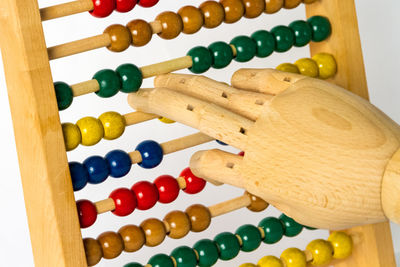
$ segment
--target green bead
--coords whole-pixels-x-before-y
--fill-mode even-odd
[[[239,62],[246,62],[250,60],[256,55],[257,47],[255,41],[251,38],[247,36],[238,36],[231,40],[230,44],[234,46],[236,49],[236,55],[235,60]]]
[[[122,267],[143,267],[143,265],[138,263],[133,262],[131,263],[126,264]]]
[[[54,85],[56,96],[59,111],[67,109],[72,103],[73,101],[73,93],[71,87],[67,84],[63,82],[55,82]]]
[[[264,30],[260,30],[255,32],[251,35],[251,38],[255,41],[256,45],[256,56],[262,58],[266,57],[273,53],[275,49],[275,39],[273,35],[269,32]]]
[[[149,264],[153,267],[174,267],[174,263],[172,259],[168,255],[162,254],[157,254],[150,258],[150,259],[148,263]]]
[[[309,230],[317,230],[317,228],[315,228],[308,226],[303,225],[303,227]]]
[[[272,244],[276,243],[281,240],[284,234],[284,227],[279,219],[278,219],[274,217],[266,217],[257,225],[262,228],[264,231],[265,236],[263,242],[267,244]]]
[[[118,92],[121,87],[121,81],[119,77],[115,71],[109,69],[105,69],[97,72],[97,73],[92,77],[98,81],[100,89],[95,93],[98,95],[104,98],[111,97],[118,93]]]
[[[177,267],[196,267],[197,265],[197,258],[195,253],[193,249],[187,246],[181,246],[176,248],[172,251],[171,255],[175,260],[177,264]]]
[[[312,41],[317,42],[323,41],[329,37],[331,33],[331,25],[329,21],[326,17],[318,16],[314,16],[310,18],[306,21],[311,25],[312,33]]]
[[[192,67],[189,68],[190,71],[197,74],[203,73],[209,69],[211,67],[212,63],[212,56],[210,50],[205,47],[199,46],[192,48],[187,54],[187,55],[192,57],[192,61],[193,63]]]
[[[218,249],[215,243],[212,241],[208,239],[204,239],[200,240],[195,244],[193,248],[197,251],[199,257],[198,266],[203,267],[209,267],[214,265],[217,261],[219,257]]]
[[[285,231],[284,230],[284,235],[288,237],[293,237],[297,235],[302,231],[303,227],[302,225],[296,222],[291,218],[287,216],[284,214],[282,214],[279,218],[281,221],[284,227]]]
[[[121,87],[120,91],[125,93],[129,93],[138,91],[141,85],[142,85],[143,79],[141,70],[136,66],[132,64],[124,64],[119,66],[116,70],[121,82]]]
[[[256,249],[260,246],[262,239],[260,231],[257,227],[256,227],[252,225],[248,224],[247,225],[243,225],[237,229],[236,234],[237,235],[241,238],[242,242],[241,250],[247,252],[248,252],[252,251]]]
[[[227,232],[223,232],[219,234],[214,238],[220,253],[218,257],[222,260],[229,260],[235,258],[238,254],[240,250],[240,246],[239,242],[237,238],[234,234]]]
[[[274,35],[276,43],[275,50],[277,52],[285,52],[289,50],[294,44],[295,40],[295,37],[293,31],[288,27],[280,25],[275,27],[270,32]]]
[[[234,56],[233,57],[233,52],[231,46],[224,42],[213,42],[208,48],[211,53],[213,58],[212,62],[212,67],[218,69],[224,68],[230,64]]]
[[[310,24],[302,20],[298,20],[293,22],[288,27],[292,29],[292,30],[294,34],[295,38],[294,46],[299,47],[305,46],[306,45],[311,41],[312,35],[312,30]]]

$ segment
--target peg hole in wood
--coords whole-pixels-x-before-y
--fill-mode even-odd
[[[258,105],[263,105],[264,103],[264,101],[263,100],[259,100],[259,99],[255,101],[255,104]]]
[[[242,126],[240,129],[240,133],[246,135],[246,128],[245,130]]]
[[[282,80],[286,82],[291,82],[291,78],[290,77],[286,77]]]
[[[227,168],[233,169],[235,164],[230,162],[229,161],[226,165]]]
[[[228,98],[228,96],[224,91],[221,96],[224,98]]]
[[[194,109],[194,107],[192,105],[188,104],[186,109],[190,111],[193,111]]]

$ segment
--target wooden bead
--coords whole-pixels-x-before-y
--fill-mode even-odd
[[[283,267],[283,265],[282,261],[274,256],[265,256],[259,260],[257,264],[258,267]]]
[[[204,18],[204,27],[207,28],[214,28],[220,25],[224,20],[225,14],[223,6],[220,3],[212,1],[207,1],[202,3],[199,7],[199,8],[203,14]]]
[[[97,264],[101,259],[103,255],[102,253],[102,249],[98,241],[92,238],[87,238],[83,239],[83,242],[85,250],[86,258],[88,266],[93,266]]]
[[[143,46],[150,42],[151,39],[153,34],[152,29],[149,23],[143,20],[137,19],[129,22],[126,26],[130,32],[132,40],[131,42],[133,46],[134,46],[138,47]]]
[[[166,236],[166,231],[164,223],[159,220],[154,218],[150,218],[142,222],[140,226],[145,234],[146,240],[145,245],[151,247],[156,246],[162,243]]]
[[[300,74],[300,72],[297,66],[291,63],[282,63],[276,67],[276,71],[277,70],[285,72],[294,73]]]
[[[326,53],[318,53],[311,58],[317,63],[319,71],[319,78],[323,79],[327,79],[332,77],[336,74],[337,70],[337,66],[335,58],[330,54]]]
[[[309,58],[304,58],[297,60],[294,64],[297,66],[301,74],[307,76],[315,78],[319,76],[319,69],[317,63],[313,60]]]
[[[178,12],[178,13],[182,20],[183,24],[183,29],[182,31],[186,34],[192,34],[200,30],[204,23],[204,17],[202,12],[197,8],[193,6],[183,6]]]
[[[204,206],[199,204],[196,204],[189,207],[185,211],[190,221],[191,225],[191,231],[195,232],[199,232],[203,231],[208,228],[211,222],[211,214],[208,208]]]
[[[112,140],[116,139],[121,136],[124,132],[125,131],[126,123],[125,119],[123,116],[116,112],[110,111],[112,112],[106,112],[102,114],[99,118],[103,126],[104,132],[104,139],[108,140]]]
[[[115,258],[121,254],[124,249],[123,241],[120,235],[117,233],[109,231],[110,232],[105,232],[98,236],[97,240],[99,243],[102,249],[103,257],[106,259],[111,259]]]
[[[170,11],[165,11],[158,15],[155,20],[160,22],[162,27],[162,31],[158,34],[161,38],[166,39],[171,39],[175,38],[180,34],[183,29],[183,23],[181,17],[175,13]]]
[[[164,221],[166,223],[169,225],[169,234],[168,232],[169,237],[176,239],[182,238],[188,234],[191,228],[190,220],[189,219],[187,214],[181,211],[172,211],[165,216]]]
[[[81,144],[87,146],[91,146],[97,143],[103,138],[104,134],[104,130],[100,120],[97,119],[92,117],[85,117],[81,119],[75,124],[79,127],[81,135]]]
[[[126,225],[119,229],[118,233],[119,233],[124,243],[124,250],[127,252],[134,252],[142,248],[146,241],[144,232],[143,232],[142,228],[139,227],[134,225]]]
[[[284,250],[281,255],[281,259],[284,263],[284,266],[289,267],[306,267],[307,265],[307,263],[305,253],[297,248],[289,248],[285,250]]]
[[[328,240],[331,244],[333,248],[334,253],[333,254],[333,258],[338,259],[344,259],[348,257],[352,254],[353,246],[353,242],[351,237],[347,234],[343,232],[332,232],[329,237]]]
[[[242,1],[240,0],[220,0],[220,2],[223,7],[225,12],[225,16],[224,21],[226,23],[233,23],[238,21],[244,15],[245,9],[245,8]]]
[[[265,13],[272,14],[277,12],[283,7],[284,1],[285,0],[265,0],[265,5],[266,3],[265,9]]]
[[[317,266],[324,265],[330,263],[333,257],[333,249],[332,245],[328,241],[321,239],[317,239],[312,241],[307,245],[306,250],[310,252],[313,256],[313,260],[311,261],[311,265]]]
[[[319,0],[303,0],[301,1],[305,4],[310,4],[315,2]]]
[[[269,205],[267,202],[256,196],[249,193],[246,190],[245,195],[247,195],[250,197],[251,203],[247,208],[248,209],[251,211],[255,212],[259,212],[265,210]]]
[[[249,18],[255,18],[261,15],[265,9],[265,0],[242,0],[243,4],[244,4],[245,10],[244,17]]]
[[[110,51],[117,52],[121,52],[125,50],[130,47],[131,41],[131,36],[130,32],[125,26],[117,24],[115,24],[110,26],[105,29],[104,33],[109,35],[111,42],[111,44],[107,47]]]
[[[282,6],[286,9],[292,9],[297,7],[302,1],[303,0],[284,0],[284,5]]]
[[[70,123],[64,123],[62,124],[62,128],[64,139],[64,140],[66,151],[70,151],[74,149],[80,144],[81,140],[81,133],[78,126],[74,124]]]

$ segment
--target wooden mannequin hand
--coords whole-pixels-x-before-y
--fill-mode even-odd
[[[398,125],[367,101],[341,88],[326,82],[299,75],[270,70],[241,69],[232,76],[232,87],[201,76],[169,74],[156,77],[154,89],[145,89],[130,95],[128,100],[131,106],[141,111],[158,114],[196,128],[208,135],[245,151],[244,157],[218,150],[200,151],[193,155],[190,166],[195,174],[206,179],[241,187],[264,199],[300,223],[313,227],[333,229],[348,228],[357,225],[385,221],[387,217],[396,222],[400,222],[400,173],[400,169],[392,157],[400,145],[400,129]],[[395,171],[384,175],[390,160]]]

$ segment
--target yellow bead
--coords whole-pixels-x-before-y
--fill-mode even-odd
[[[243,264],[242,264],[238,267],[257,267],[257,265],[250,263],[245,263]]]
[[[328,240],[331,244],[333,248],[334,253],[333,254],[333,258],[338,259],[342,259],[346,258],[352,254],[353,246],[353,242],[351,237],[345,233],[343,232],[335,232],[331,233],[328,239]]]
[[[309,58],[304,58],[297,60],[294,64],[297,66],[301,74],[307,76],[315,78],[318,77],[319,73],[318,67],[317,63],[313,60]]]
[[[164,117],[160,117],[159,120],[164,123],[169,124],[175,123],[176,122],[172,120]]]
[[[81,144],[86,146],[90,146],[95,144],[97,143],[103,138],[104,134],[104,130],[100,120],[97,119],[92,117],[85,117],[81,119],[75,124],[79,127],[81,134]]]
[[[289,267],[306,267],[307,265],[306,257],[304,252],[296,248],[287,248],[281,255],[281,259],[286,265],[284,266]]]
[[[79,128],[75,124],[69,123],[63,123],[62,125],[62,129],[63,133],[65,146],[67,151],[70,151],[74,149],[80,144],[81,140],[81,134]]]
[[[121,136],[124,132],[125,131],[126,123],[125,118],[117,112],[111,112],[106,112],[102,114],[99,118],[102,124],[104,131],[104,139],[111,140],[116,139]]]
[[[333,255],[333,249],[332,245],[328,241],[320,239],[317,239],[312,241],[307,245],[306,250],[307,250],[312,253],[313,259],[311,263],[311,264],[316,266],[328,264],[332,259]]]
[[[300,72],[297,66],[293,64],[289,63],[284,63],[280,64],[280,65],[276,67],[276,71],[277,70],[285,72],[293,73],[297,73],[299,74]]]
[[[337,64],[335,59],[332,54],[324,53],[318,53],[311,58],[316,62],[319,69],[319,78],[323,79],[327,79],[333,77],[337,72]]]
[[[283,264],[281,260],[274,256],[265,256],[259,260],[257,264],[260,267],[283,267]]]

